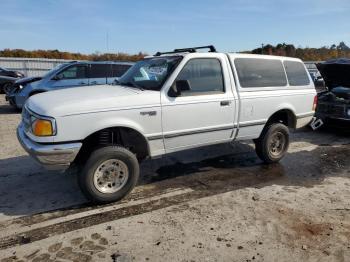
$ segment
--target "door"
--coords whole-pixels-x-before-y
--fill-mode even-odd
[[[87,70],[87,65],[73,65],[69,67],[58,73],[50,82],[51,83],[51,87],[56,88],[65,88],[79,86],[83,86],[88,85]]]
[[[89,68],[89,85],[99,85],[106,84],[107,82],[107,78],[111,73],[111,65],[109,64],[91,64]]]
[[[227,61],[224,55],[216,54],[212,54],[204,58],[193,58],[183,62],[184,66],[174,80],[172,85],[176,84],[180,80],[185,80],[189,85],[189,90],[183,91],[175,97],[170,97],[168,92],[162,95],[162,123],[165,148],[166,152],[171,152],[196,146],[206,145],[231,140],[234,128],[234,122],[235,100],[231,88],[229,75]]]

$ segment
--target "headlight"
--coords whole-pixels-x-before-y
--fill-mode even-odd
[[[55,123],[54,119],[37,117],[38,116],[31,116],[31,125],[32,133],[36,136],[51,136],[55,135]]]
[[[349,109],[348,107],[347,112],[348,117],[350,117],[350,107]]]

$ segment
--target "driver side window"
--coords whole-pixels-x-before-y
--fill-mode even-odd
[[[78,79],[87,78],[86,70],[86,66],[82,65],[78,65],[76,66],[72,66],[60,73],[59,73],[58,77],[62,80],[69,79]]]
[[[221,64],[219,60],[214,58],[197,58],[189,61],[184,67],[177,77],[175,81],[188,81],[191,90],[184,91],[180,94],[183,96],[196,95],[201,95],[217,93],[225,93],[223,75]]]

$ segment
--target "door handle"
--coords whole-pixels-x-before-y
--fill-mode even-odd
[[[92,81],[91,84],[97,84],[97,81]]]
[[[79,85],[85,85],[87,83],[83,82],[79,82]]]
[[[220,104],[222,106],[226,106],[230,105],[231,102],[229,101],[221,101]]]

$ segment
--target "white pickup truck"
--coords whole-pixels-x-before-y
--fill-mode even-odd
[[[22,113],[22,121],[17,129],[18,138],[25,150],[46,167],[65,169],[74,163],[81,167],[78,178],[81,189],[90,200],[99,203],[104,203],[119,200],[132,190],[138,181],[140,161],[148,157],[154,158],[169,153],[212,144],[229,143],[235,140],[254,139],[257,155],[266,163],[278,162],[285,154],[289,144],[289,129],[299,128],[308,124],[313,117],[316,104],[316,91],[303,63],[298,59],[282,57],[244,54],[218,53],[213,46],[208,46],[210,52],[195,52],[200,48],[177,49],[171,52],[161,53],[148,57],[134,65],[119,81],[118,85],[94,86],[54,91],[33,96],[27,102]]]

